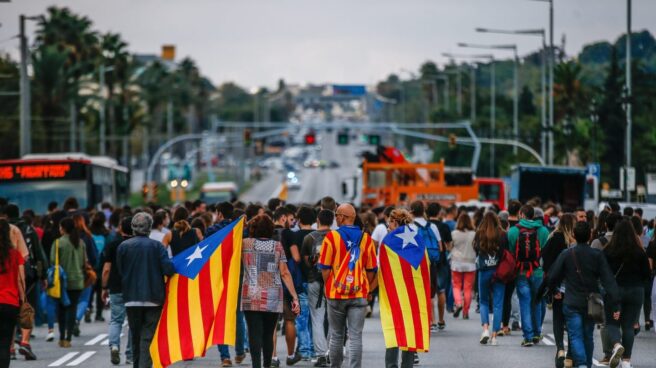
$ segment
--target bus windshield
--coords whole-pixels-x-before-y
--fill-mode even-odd
[[[87,186],[85,181],[79,181],[62,180],[58,181],[28,181],[9,183],[4,183],[0,185],[0,193],[12,203],[17,204],[21,210],[31,209],[38,213],[47,213],[47,206],[49,202],[56,201],[61,204],[69,197],[75,197],[78,201],[81,209],[87,207]]]

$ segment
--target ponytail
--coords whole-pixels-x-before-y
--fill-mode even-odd
[[[186,220],[179,220],[181,221],[177,221],[174,225],[174,230],[178,231],[180,234],[184,234],[185,233],[191,229],[191,227],[188,221]]]
[[[80,240],[80,234],[74,223],[73,218],[67,217],[61,220],[60,225],[64,230],[69,237],[70,241],[77,250],[79,248]]]

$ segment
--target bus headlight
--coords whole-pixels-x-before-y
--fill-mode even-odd
[[[172,188],[176,188],[178,185],[178,181],[174,179],[174,181],[173,179],[170,183],[170,185]]]
[[[183,179],[180,184],[182,186],[180,187],[186,188],[188,187],[189,183],[186,179]]]

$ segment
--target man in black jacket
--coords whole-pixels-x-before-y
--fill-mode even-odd
[[[152,367],[152,361],[149,349],[159,321],[166,294],[164,276],[171,276],[174,272],[174,267],[163,245],[159,242],[148,237],[152,226],[153,220],[151,216],[143,211],[133,217],[131,224],[134,237],[125,241],[118,247],[116,259],[119,273],[121,277],[121,288],[127,314],[129,327],[132,334],[133,367]]]
[[[619,320],[619,309],[617,305],[619,298],[619,289],[612,273],[602,252],[590,247],[591,229],[587,222],[578,222],[575,227],[574,232],[577,245],[561,253],[552,267],[548,281],[553,291],[563,282],[566,290],[563,303],[563,311],[565,316],[569,339],[575,367],[591,367],[594,344],[593,340],[594,322],[587,314],[588,295],[593,292],[599,292],[597,284],[601,283],[608,297],[609,307],[615,312],[612,317]]]

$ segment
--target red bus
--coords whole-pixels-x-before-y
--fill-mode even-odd
[[[506,190],[507,187],[503,179],[497,178],[476,178],[475,181],[478,186],[479,201],[483,202],[495,204],[502,210],[505,210],[507,206],[507,202],[508,198]]]

